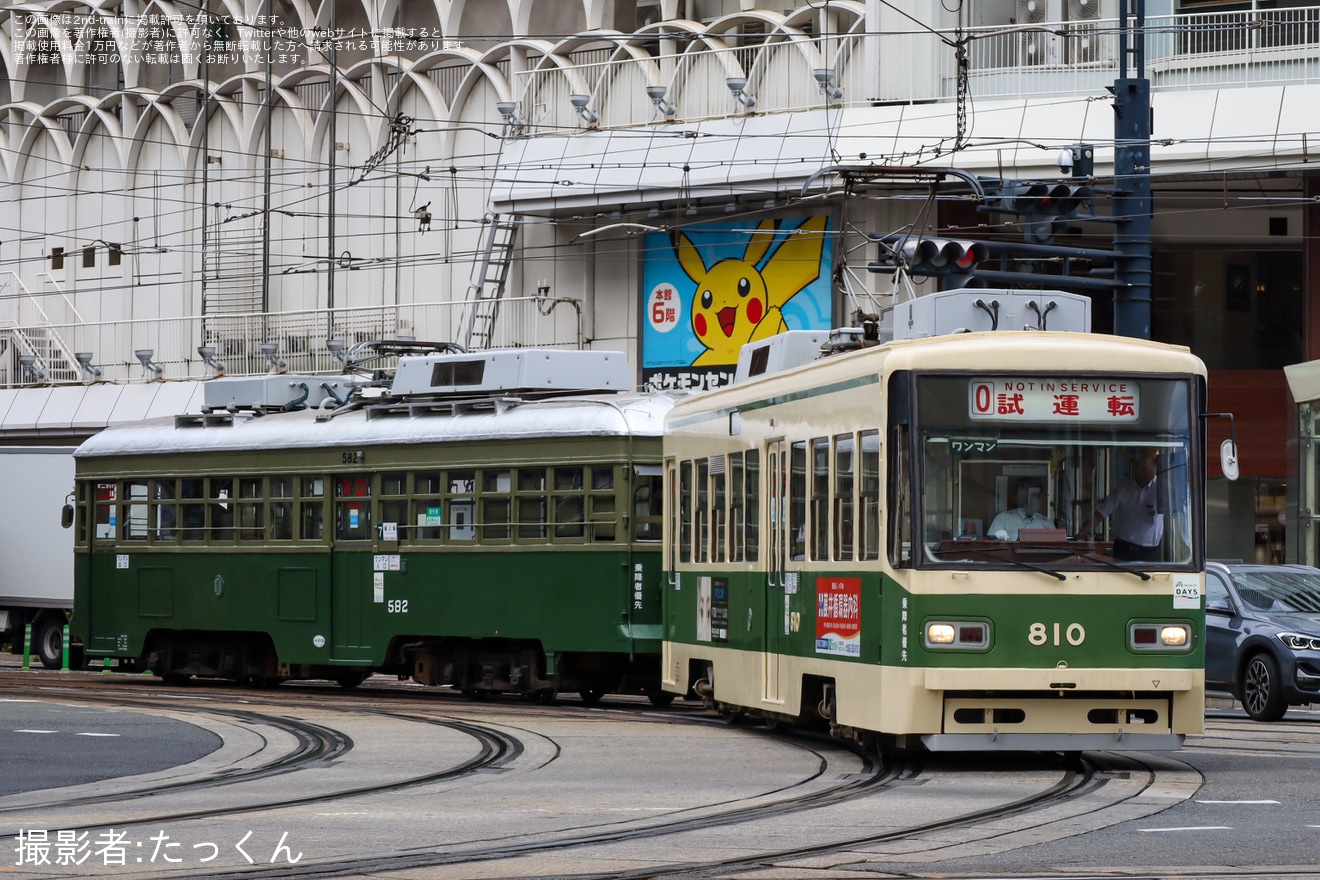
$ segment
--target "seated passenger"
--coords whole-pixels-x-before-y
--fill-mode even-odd
[[[1020,529],[1054,529],[1053,523],[1039,512],[1042,491],[1040,483],[1035,480],[1027,479],[1019,482],[1016,487],[1017,499],[1017,506],[999,513],[993,520],[987,533],[987,537],[1013,541],[1018,540]]]

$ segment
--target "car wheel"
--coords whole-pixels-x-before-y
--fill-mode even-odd
[[[1259,721],[1276,721],[1282,718],[1287,710],[1287,706],[1283,699],[1279,668],[1274,658],[1266,653],[1259,653],[1252,656],[1247,662],[1244,672],[1241,698],[1244,710],[1253,719]]]

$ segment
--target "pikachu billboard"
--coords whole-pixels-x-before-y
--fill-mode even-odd
[[[644,238],[642,325],[643,382],[651,389],[696,389],[717,387],[731,382],[742,345],[789,330],[829,329],[832,325],[832,259],[830,219],[826,216],[710,224],[647,234]]]

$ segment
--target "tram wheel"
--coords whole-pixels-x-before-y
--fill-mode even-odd
[[[590,706],[598,704],[606,693],[603,689],[586,689],[579,691],[579,695],[583,704]]]
[[[675,700],[678,695],[663,691],[652,691],[647,694],[649,700],[653,706],[660,708],[668,708]]]
[[[558,691],[554,688],[546,688],[532,692],[528,698],[541,705],[548,706],[552,705],[557,701]]]
[[[488,700],[490,692],[482,689],[468,688],[462,689],[462,694],[469,700],[478,702]]]
[[[726,724],[735,725],[742,723],[745,717],[744,711],[739,707],[723,703],[718,705],[717,711],[721,718]]]
[[[191,679],[193,675],[185,673],[168,673],[161,676],[163,683],[169,686],[185,686]]]
[[[361,670],[355,670],[340,674],[334,679],[340,687],[347,690],[351,690],[357,688],[371,675],[371,671]]]

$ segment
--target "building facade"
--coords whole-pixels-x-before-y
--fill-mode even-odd
[[[1032,235],[1032,218],[977,210],[979,180],[1060,180],[1059,151],[1077,144],[1094,145],[1093,208],[1056,227],[1055,241],[1097,250],[1113,245],[1115,79],[1136,76],[1150,81],[1153,281],[1151,337],[1190,346],[1211,367],[1212,409],[1234,413],[1244,480],[1212,480],[1211,545],[1214,556],[1281,561],[1299,556],[1286,508],[1295,484],[1295,411],[1281,368],[1320,357],[1316,153],[1320,127],[1320,7],[1253,0],[1239,3],[1149,2],[1138,30],[1113,0],[817,0],[784,0],[771,8],[745,0],[445,0],[371,3],[286,0],[79,3],[60,0],[0,10],[0,172],[7,198],[0,205],[0,409],[58,388],[201,380],[218,372],[259,373],[278,361],[299,372],[336,369],[336,346],[404,336],[472,346],[549,345],[627,350],[640,381],[692,387],[725,381],[736,344],[784,328],[841,324],[935,285],[868,271],[880,237],[936,234],[1016,242]],[[9,443],[90,430],[97,421],[45,420],[26,403],[0,429]],[[755,311],[700,303],[702,279],[739,269],[755,288]],[[1112,328],[1112,290],[1091,288],[1095,329]],[[1223,420],[1210,424],[1211,439],[1229,436]]]

